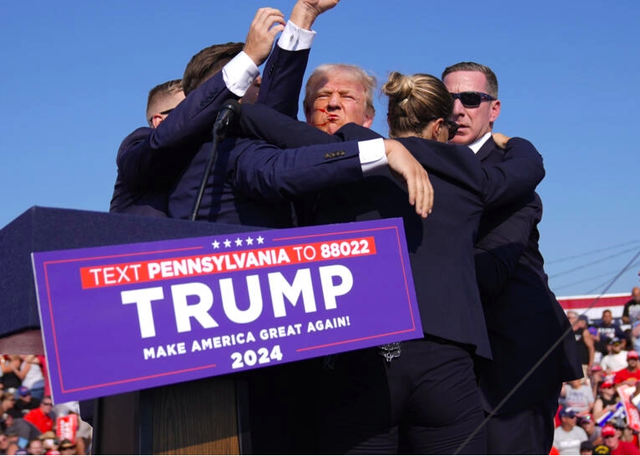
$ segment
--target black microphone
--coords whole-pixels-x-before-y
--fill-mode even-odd
[[[228,99],[219,110],[218,115],[214,124],[213,129],[214,133],[218,133],[225,129],[230,125],[233,120],[239,116],[241,107],[239,102],[234,99]]]
[[[229,127],[233,120],[238,118],[240,114],[240,103],[234,99],[228,99],[222,106],[219,111],[212,130],[212,145],[204,171],[200,186],[193,208],[191,216],[192,221],[196,220],[202,200],[205,189],[215,161],[217,157],[217,144],[224,139],[227,132],[225,130]]]

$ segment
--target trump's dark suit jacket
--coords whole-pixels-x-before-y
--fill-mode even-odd
[[[473,248],[481,215],[485,206],[504,204],[530,193],[544,176],[541,157],[529,142],[515,138],[510,141],[506,160],[494,166],[482,167],[469,148],[413,138],[399,139],[428,170],[435,194],[434,212],[425,220],[421,219],[409,204],[407,194],[388,178],[375,178],[353,184],[335,186],[319,193],[312,211],[315,224],[335,223],[391,217],[403,217],[424,333],[469,346],[478,355],[489,359],[491,355],[475,274]],[[233,161],[236,165],[231,178],[235,187],[248,194],[270,198],[285,198],[315,178],[312,172],[306,172],[303,179],[296,175],[295,162],[285,156],[296,151],[256,153],[250,140],[244,149],[237,148]],[[297,122],[261,106],[243,108],[240,125],[244,134],[265,139],[281,147],[297,147],[310,144],[379,137],[375,132],[352,124],[343,127],[336,136],[329,135],[301,122]],[[303,152],[314,154],[314,147],[307,147]],[[334,164],[337,169],[342,162],[338,159]]]
[[[487,411],[493,410],[500,402],[542,357],[554,343],[566,334],[562,342],[497,413],[513,412],[557,395],[563,381],[582,377],[581,367],[577,361],[574,338],[565,314],[549,287],[543,259],[538,246],[539,234],[537,226],[542,216],[542,203],[538,195],[533,192],[509,207],[486,211],[481,220],[475,257],[478,278],[494,360],[480,371],[480,388]],[[506,155],[490,138],[478,152],[477,156],[484,166],[501,163]]]

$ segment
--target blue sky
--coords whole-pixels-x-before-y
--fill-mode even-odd
[[[640,213],[636,202],[640,168],[635,113],[640,105],[639,79],[640,3],[635,0],[612,2],[509,2],[430,2],[422,0],[342,0],[338,7],[319,18],[314,28],[318,31],[309,68],[332,61],[359,64],[383,81],[392,69],[407,73],[426,72],[439,76],[447,65],[470,59],[490,66],[499,76],[502,111],[495,130],[532,140],[545,159],[547,176],[538,189],[546,208],[540,228],[541,246],[553,290],[560,296],[599,293],[631,261],[632,265],[607,291],[628,293],[638,282],[640,239]],[[155,84],[179,77],[191,56],[212,43],[243,40],[256,10],[264,5],[278,8],[288,16],[294,0],[253,1],[128,1],[90,2],[75,0],[1,2],[0,6],[0,158],[1,228],[33,205],[107,212],[116,174],[115,155],[121,140],[144,122],[146,95]],[[386,134],[384,99],[378,98],[375,130]]]

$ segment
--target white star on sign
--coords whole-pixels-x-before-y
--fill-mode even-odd
[[[242,242],[244,242],[239,238],[238,237],[235,241],[236,246],[242,246]]]
[[[214,249],[218,249],[220,245],[220,244],[216,239],[212,244],[212,245]]]
[[[264,242],[264,238],[262,236],[258,236],[257,240],[258,242],[258,244],[263,244]]]
[[[246,238],[246,241],[245,239],[247,245],[253,245],[253,238],[251,238],[250,236]]]
[[[231,241],[228,239],[227,238],[224,242],[224,246],[228,248],[231,247]]]

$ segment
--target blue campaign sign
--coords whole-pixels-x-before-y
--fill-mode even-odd
[[[422,337],[422,332],[401,218],[375,221],[245,233],[197,238],[49,252],[33,253],[39,308],[53,396],[59,402],[92,398],[196,379]]]

